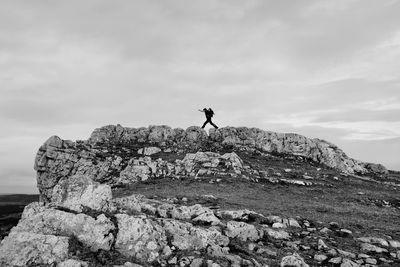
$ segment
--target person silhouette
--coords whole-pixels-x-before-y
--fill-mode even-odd
[[[203,108],[203,110],[201,110],[199,109],[200,112],[204,112],[206,117],[206,120],[202,127],[203,128],[205,127],[207,123],[209,123],[216,129],[218,129],[218,126],[217,126],[213,123],[211,119],[212,119],[213,115],[215,114],[213,110],[210,108],[206,109],[208,108]]]

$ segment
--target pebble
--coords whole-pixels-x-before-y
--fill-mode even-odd
[[[321,229],[320,232],[324,234],[328,234],[332,232],[333,231],[325,227]]]
[[[339,231],[341,236],[345,237],[349,237],[352,236],[352,231],[351,231],[347,229],[340,229],[340,231]]]
[[[326,260],[328,257],[325,255],[321,254],[318,254],[314,255],[314,260],[319,261],[317,262],[322,262]]]

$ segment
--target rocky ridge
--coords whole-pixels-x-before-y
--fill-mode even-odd
[[[235,175],[239,174],[242,170],[240,159],[234,154],[215,154],[224,151],[252,151],[295,155],[338,170],[346,174],[362,174],[374,173],[383,174],[388,172],[381,164],[364,163],[348,157],[344,152],[334,145],[319,139],[310,139],[300,135],[269,132],[254,128],[241,128],[227,127],[216,130],[211,129],[209,136],[202,128],[192,126],[185,130],[179,128],[173,129],[167,126],[151,126],[147,128],[125,128],[119,125],[115,126],[111,125],[95,129],[88,141],[73,141],[63,140],[56,136],[49,138],[39,150],[35,160],[35,167],[39,190],[45,201],[49,200],[54,186],[63,178],[78,174],[86,174],[96,181],[114,186],[130,183],[151,178],[193,176],[214,173],[226,174],[230,175],[232,170]],[[168,154],[187,155],[183,158],[167,161],[160,159],[153,160],[148,156],[161,153]],[[247,174],[257,174],[259,178],[264,177],[255,170],[249,170]]]
[[[161,126],[135,129],[118,126],[107,126],[95,130],[89,140],[73,142],[51,136],[39,150],[34,162],[42,201],[33,203],[26,207],[18,224],[0,244],[0,266],[229,266],[395,266],[400,264],[400,242],[389,236],[360,236],[334,222],[327,224],[301,217],[269,216],[246,209],[225,209],[213,204],[219,200],[211,195],[201,195],[203,205],[187,197],[151,198],[138,194],[115,195],[117,189],[162,179],[204,180],[208,183],[217,183],[234,179],[241,179],[255,182],[279,183],[297,186],[310,186],[317,183],[309,173],[302,174],[300,179],[293,169],[282,169],[284,175],[260,168],[257,164],[250,165],[240,155],[271,157],[277,153],[315,164],[315,174],[322,168],[332,168],[342,175],[375,173],[379,175],[387,172],[384,166],[360,162],[347,157],[340,149],[322,140],[308,139],[296,134],[280,134],[245,128],[223,128],[217,131],[211,130],[209,135],[199,127],[191,127],[185,130]],[[343,240],[352,247],[344,246]]]

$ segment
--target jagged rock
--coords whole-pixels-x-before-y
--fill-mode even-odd
[[[111,220],[102,214],[94,218],[84,214],[75,214],[46,207],[37,203],[32,203],[25,207],[22,217],[17,226],[13,228],[13,231],[18,232],[28,232],[47,235],[52,235],[75,236],[80,241],[94,251],[101,249],[105,250],[109,250],[114,239],[112,232],[115,228],[115,227]]]
[[[217,211],[217,215],[220,217],[227,218],[234,220],[239,220],[248,221],[250,217],[259,217],[266,218],[261,214],[250,210],[244,209],[242,210],[221,210]]]
[[[34,168],[37,172],[37,179],[39,191],[41,195],[41,200],[48,202],[52,195],[53,187],[58,183],[60,179],[76,175],[88,175],[93,181],[103,182],[109,178],[115,172],[121,172],[121,167],[120,165],[122,158],[118,156],[107,157],[99,163],[96,157],[96,150],[95,150],[89,146],[81,145],[86,148],[78,148],[78,144],[69,141],[61,140],[59,137],[53,136],[46,141],[40,148],[36,156]]]
[[[177,161],[178,164],[182,166],[177,169],[184,169],[187,175],[192,175],[198,174],[198,170],[203,168],[212,170],[218,167],[222,166],[229,170],[230,168],[235,174],[240,174],[243,168],[243,163],[237,154],[233,152],[231,153],[227,153],[221,156],[220,154],[211,152],[199,152],[195,153],[188,153],[182,161]],[[178,170],[174,172],[179,174],[183,172]]]
[[[309,266],[304,260],[301,256],[296,253],[294,253],[294,254],[283,257],[280,264],[281,267],[309,267]]]
[[[322,239],[319,239],[318,242],[318,250],[325,250],[329,249],[329,248]]]
[[[283,230],[276,230],[269,228],[265,227],[264,229],[263,227],[264,232],[264,236],[267,235],[272,238],[274,239],[281,240],[288,240],[290,237],[289,233]]]
[[[57,267],[87,267],[89,266],[87,262],[72,259],[68,259],[68,260],[62,262],[57,265]]]
[[[161,219],[160,223],[164,229],[172,238],[172,244],[176,247],[181,250],[196,250],[204,248],[209,245],[213,245],[226,246],[229,242],[229,238],[223,235],[220,231],[215,228],[206,228],[196,227],[189,223],[168,219]]]
[[[164,229],[156,222],[144,217],[135,217],[124,214],[117,214],[116,217],[118,221],[118,225],[119,231],[116,239],[115,248],[124,255],[137,258],[142,261],[146,261],[151,262],[161,255],[164,249],[167,245],[167,238]]]
[[[192,219],[192,221],[197,222],[199,222],[213,225],[217,225],[221,223],[219,219],[213,214],[215,213],[209,212],[205,212],[207,213],[203,213]]]
[[[54,205],[65,207],[78,212],[81,212],[83,207],[87,207],[99,211],[107,211],[111,209],[111,204],[112,194],[110,186],[97,183],[91,180],[89,177],[81,175],[75,175],[71,177],[61,179],[53,189],[51,201]]]
[[[160,217],[166,218],[170,218],[184,220],[191,220],[194,222],[206,224],[216,225],[220,224],[220,220],[216,217],[211,209],[202,206],[198,204],[191,206],[177,206],[173,204],[165,203],[159,205],[156,209],[157,213]]]
[[[246,222],[229,221],[227,224],[227,229],[225,230],[225,234],[229,237],[233,238],[237,238],[243,241],[247,241],[248,240],[252,241],[256,241],[260,238],[259,233],[255,226],[250,224],[244,223]]]
[[[153,161],[150,157],[145,157],[141,158],[138,159],[134,158],[133,158],[128,162],[127,167],[123,170],[122,170],[118,179],[118,184],[127,184],[134,183],[140,181],[144,181],[148,179],[151,175],[155,175],[155,174],[157,170],[157,163]]]
[[[254,128],[239,128],[227,127],[210,131],[209,137],[203,129],[196,127],[190,127],[186,130],[178,129],[173,129],[167,126],[151,126],[147,128],[125,128],[119,125],[115,126],[110,125],[95,130],[88,141],[73,142],[63,140],[55,136],[48,139],[40,148],[37,154],[35,162],[39,190],[44,201],[49,201],[53,188],[61,178],[69,177],[76,174],[87,175],[93,180],[102,183],[107,183],[111,186],[143,180],[153,177],[159,177],[167,175],[179,175],[180,167],[187,171],[180,175],[186,175],[193,172],[193,176],[204,173],[208,174],[213,172],[213,166],[219,162],[226,168],[231,169],[233,174],[240,175],[242,172],[243,162],[234,152],[223,155],[206,155],[207,162],[202,162],[204,155],[190,154],[181,163],[175,162],[179,166],[174,169],[169,162],[157,161],[155,173],[154,170],[154,162],[145,158],[138,159],[124,157],[120,154],[112,156],[101,145],[133,146],[131,144],[155,144],[158,148],[179,150],[187,152],[207,147],[235,147],[239,149],[252,150],[256,149],[266,152],[276,152],[301,156],[337,169],[345,173],[387,173],[383,166],[360,162],[350,158],[334,145],[320,139],[309,139],[301,135],[276,133],[264,131]],[[295,183],[302,185],[308,185],[313,183],[296,180],[284,179],[280,182]],[[144,154],[152,153],[159,150],[147,146],[142,150]],[[121,146],[122,155],[126,152]],[[203,164],[207,168],[200,168]]]
[[[60,236],[40,234],[30,232],[17,231],[13,230],[0,244],[0,265],[5,267],[12,266],[48,265],[60,262],[66,259],[68,255],[69,238]]]
[[[142,195],[135,194],[133,195],[112,199],[112,204],[119,210],[131,212],[145,213],[153,215],[155,214],[157,209],[156,208],[157,205],[161,205],[159,201],[151,200],[146,198]]]
[[[140,154],[148,156],[158,153],[162,151],[160,148],[156,147],[143,147],[145,148],[141,148],[138,150],[138,154]]]

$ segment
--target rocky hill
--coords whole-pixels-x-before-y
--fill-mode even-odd
[[[399,217],[400,199],[395,198],[400,187],[398,176],[379,164],[366,163],[350,158],[335,145],[319,139],[310,139],[300,135],[269,132],[254,128],[239,128],[227,127],[206,133],[202,128],[174,129],[167,126],[151,126],[147,128],[127,128],[117,125],[96,129],[88,140],[72,142],[53,135],[40,147],[34,162],[41,201],[27,205],[20,221],[2,241],[0,247],[0,266],[344,266],[399,266],[400,264],[400,228],[394,220]],[[386,222],[379,227],[381,220]]]

